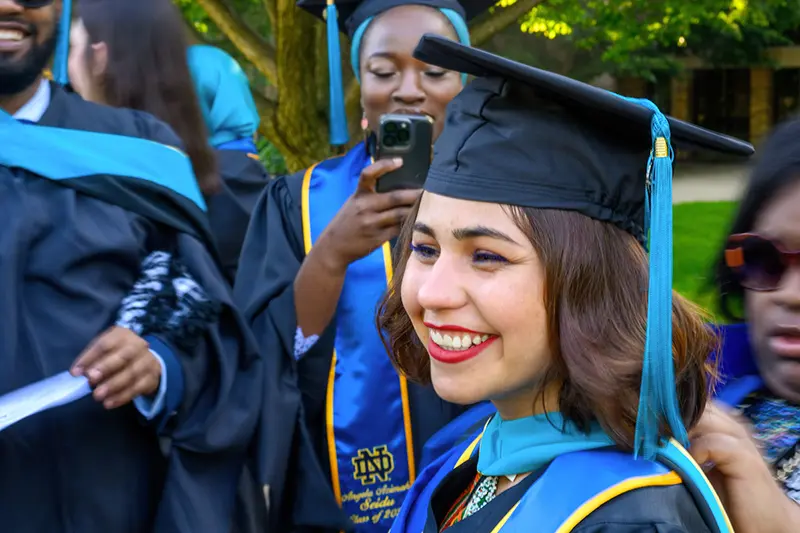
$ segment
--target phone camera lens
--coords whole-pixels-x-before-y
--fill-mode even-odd
[[[408,142],[410,139],[410,133],[406,130],[401,130],[397,135],[399,142],[404,144]]]
[[[394,147],[397,143],[397,138],[391,135],[387,135],[384,139],[383,144],[388,147]]]
[[[393,122],[387,122],[384,127],[385,132],[395,132],[397,129],[397,124]]]

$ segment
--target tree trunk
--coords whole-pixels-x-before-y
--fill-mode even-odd
[[[296,7],[295,0],[261,0],[265,15],[271,18],[274,45],[255,33],[235,12],[227,0],[197,0],[209,16],[228,38],[257,69],[264,74],[277,91],[277,97],[253,93],[262,118],[260,131],[280,151],[290,172],[301,170],[331,155],[331,147],[328,143],[328,77],[325,26],[312,16]],[[470,29],[474,45],[479,46],[487,41],[491,36],[513,24],[532,8],[546,0],[518,0],[507,8],[496,7],[495,12],[478,18]],[[347,114],[351,138],[350,146],[360,141],[362,136],[359,125],[361,113],[359,87],[351,71],[349,57],[349,45],[343,37],[341,43]]]
[[[294,0],[278,0],[276,4],[276,15],[280,23],[274,26],[278,69],[277,74],[278,100],[271,124],[274,134],[269,139],[283,155],[288,171],[297,171],[323,159],[329,155],[327,120],[324,113],[316,107],[319,83],[326,83],[316,75],[318,61],[326,62],[325,48],[319,46],[319,35],[325,28],[310,15],[296,8]]]

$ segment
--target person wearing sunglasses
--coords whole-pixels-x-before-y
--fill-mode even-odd
[[[52,376],[78,389],[84,395],[67,404],[35,414],[0,430],[0,529],[5,532],[229,533],[237,479],[257,420],[261,390],[260,358],[248,330],[233,304],[230,290],[214,255],[213,238],[207,228],[204,202],[189,160],[169,127],[145,113],[96,105],[66,90],[70,1],[0,0],[0,212],[3,216],[0,247],[0,396]],[[155,251],[166,251],[174,261],[147,262]],[[55,52],[52,83],[42,73]],[[0,422],[9,414],[8,405],[0,402]],[[111,392],[121,389],[135,392],[122,398]],[[136,399],[151,401],[145,410]]]
[[[752,433],[764,459],[763,467],[771,470],[775,482],[764,485],[764,491],[780,489],[794,502],[800,503],[800,140],[800,120],[779,126],[763,146],[716,266],[716,286],[723,317],[733,324],[722,327],[721,372],[725,382],[718,392],[717,400],[736,409],[752,427]],[[791,531],[800,531],[800,519],[796,520]],[[779,496],[772,501],[779,504],[784,500]],[[751,469],[753,475],[758,476],[757,470]]]

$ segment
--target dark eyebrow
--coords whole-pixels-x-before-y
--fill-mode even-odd
[[[485,237],[500,240],[519,246],[517,242],[509,236],[495,229],[484,226],[472,226],[474,227],[461,228],[453,230],[453,235],[456,240],[465,240]],[[421,222],[417,222],[414,226],[414,231],[435,238],[435,234],[432,228]]]
[[[397,56],[397,54],[390,52],[379,51],[368,55],[370,56],[366,59],[381,58],[391,60],[395,60]]]
[[[432,228],[431,228],[425,224],[420,222],[416,222],[413,227],[413,231],[416,232],[421,233],[435,239],[435,234]]]

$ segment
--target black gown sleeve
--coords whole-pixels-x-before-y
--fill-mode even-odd
[[[219,169],[222,178],[220,190],[206,199],[211,230],[215,238],[226,277],[233,283],[235,278],[243,243],[253,209],[269,181],[269,175],[260,161],[253,159],[243,152],[232,150],[216,150]]]
[[[270,531],[287,531],[293,524],[311,519],[325,525],[339,522],[341,513],[331,491],[328,473],[318,459],[324,447],[323,425],[317,423],[324,414],[325,381],[332,356],[334,328],[330,326],[299,363],[293,358],[295,334],[297,327],[293,285],[304,256],[300,202],[300,192],[303,173],[272,180],[254,208],[240,259],[234,291],[236,299],[255,335],[264,357],[265,377],[259,433],[255,447],[253,468],[268,497]]]
[[[190,351],[176,350],[184,376],[184,392],[181,407],[162,432],[169,442],[167,473],[153,533],[225,532],[230,529],[238,480],[257,424],[263,382],[261,361],[255,340],[241,314],[234,305],[232,291],[211,251],[213,243],[203,242],[186,234],[162,228],[157,240],[172,243],[176,256],[211,299],[220,304],[220,314],[216,323],[209,327],[200,342]],[[142,137],[171,146],[181,147],[181,142],[168,126],[146,114],[135,112],[135,120]]]

